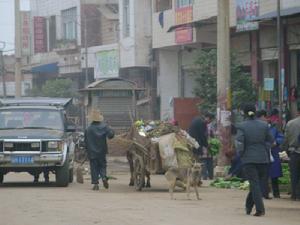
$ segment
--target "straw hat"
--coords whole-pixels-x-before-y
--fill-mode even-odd
[[[94,122],[103,122],[104,118],[101,112],[99,111],[101,110],[97,110],[93,109],[91,112],[90,116],[90,120]]]

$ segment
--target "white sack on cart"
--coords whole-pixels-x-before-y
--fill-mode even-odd
[[[175,133],[170,133],[172,134],[165,135],[161,137],[160,136],[159,145],[159,150],[162,161],[162,166],[164,169],[168,169],[171,167],[178,167],[178,164],[176,154],[174,148],[175,137]]]

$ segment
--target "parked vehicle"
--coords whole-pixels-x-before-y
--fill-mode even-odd
[[[73,181],[73,171],[74,145],[72,134],[75,130],[75,126],[69,126],[65,112],[66,107],[71,101],[71,99],[35,98],[30,99],[26,98],[21,99],[1,100],[0,115],[0,183],[2,183],[5,175],[10,172],[27,172],[33,175],[43,173],[47,173],[51,172],[55,174],[57,186],[66,187],[69,183]]]

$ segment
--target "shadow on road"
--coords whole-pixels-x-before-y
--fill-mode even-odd
[[[57,187],[55,182],[45,183],[41,182],[37,183],[29,182],[5,182],[7,183],[0,184],[0,189],[5,188],[34,188],[38,188],[45,187],[43,188],[52,187]]]

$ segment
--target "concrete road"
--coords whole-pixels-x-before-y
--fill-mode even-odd
[[[0,225],[93,225],[97,224],[110,225],[228,225],[300,225],[300,202],[289,201],[287,196],[278,200],[266,200],[267,216],[260,218],[244,215],[244,206],[245,191],[215,189],[207,186],[200,189],[201,201],[196,201],[193,193],[193,200],[186,200],[186,194],[179,191],[175,193],[176,200],[171,201],[167,188],[167,184],[163,176],[152,176],[152,188],[139,192],[128,186],[129,174],[113,174],[118,180],[110,180],[110,190],[92,191],[87,176],[84,184],[73,183],[67,188],[57,188],[53,183],[49,185],[31,183],[32,177],[26,174],[10,174],[5,177],[5,183],[0,186]]]

